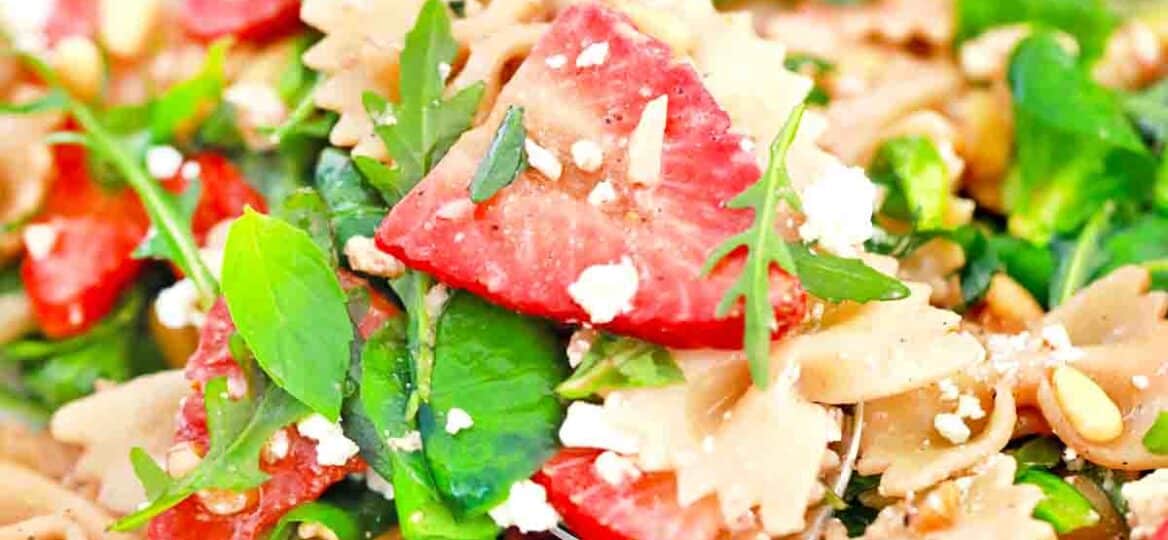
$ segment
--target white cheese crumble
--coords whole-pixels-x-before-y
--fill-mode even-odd
[[[420,431],[413,430],[400,437],[392,438],[387,438],[387,443],[391,449],[406,452],[414,452],[422,449],[422,441]]]
[[[602,65],[607,59],[609,52],[609,44],[605,41],[593,43],[584,48],[577,57],[575,63],[576,67],[581,68]]]
[[[958,399],[960,391],[956,384],[948,377],[937,382],[938,389],[940,390],[940,396],[942,400],[949,401],[953,401]]]
[[[571,368],[575,368],[579,366],[585,356],[590,349],[597,335],[596,330],[586,329],[579,329],[574,332],[570,338],[566,350],[566,354]]]
[[[156,179],[169,179],[174,177],[179,171],[183,164],[183,156],[177,149],[169,145],[159,145],[148,148],[146,152],[146,164],[149,174]]]
[[[1134,387],[1140,390],[1148,388],[1150,384],[1149,378],[1145,375],[1133,375],[1131,378],[1131,382]]]
[[[608,422],[603,406],[577,401],[569,405],[565,419],[559,430],[559,437],[564,447],[591,448],[609,450],[623,454],[634,454],[639,451],[638,439]]]
[[[958,405],[955,413],[962,418],[975,419],[985,418],[986,414],[982,407],[979,399],[975,396],[968,394],[964,394],[958,397]]]
[[[18,50],[29,52],[36,52],[44,50],[47,46],[45,27],[54,10],[55,0],[6,0],[0,2],[0,23],[12,39],[13,46]]]
[[[970,429],[959,415],[952,413],[940,413],[935,416],[933,421],[934,427],[939,434],[947,440],[954,444],[963,444],[969,440],[971,433]]]
[[[611,182],[607,180],[603,180],[595,185],[587,197],[587,201],[594,206],[601,206],[615,201],[618,196]]]
[[[342,466],[360,451],[357,444],[345,436],[340,422],[331,422],[321,415],[315,413],[297,422],[297,431],[303,436],[316,441],[316,460],[319,465],[328,466]]]
[[[504,528],[514,526],[524,533],[547,531],[557,526],[561,518],[547,501],[546,491],[544,487],[529,480],[522,480],[513,484],[510,489],[508,498],[498,506],[488,512],[490,516],[499,526]]]
[[[1060,324],[1055,324],[1042,327],[1039,334],[1043,342],[1052,349],[1050,359],[1055,363],[1066,363],[1073,362],[1082,358],[1086,353],[1072,344],[1068,333],[1064,326]]]
[[[816,181],[806,187],[801,195],[805,221],[799,228],[800,237],[807,242],[818,242],[820,247],[834,254],[847,257],[857,256],[857,246],[871,238],[873,233],[872,215],[876,205],[877,188],[866,176],[862,168],[846,166],[833,162]]]
[[[1131,527],[1131,539],[1151,539],[1168,514],[1168,468],[1160,468],[1140,480],[1123,484],[1120,491],[1123,497],[1128,503],[1129,511],[1127,515],[1128,523]]]
[[[474,210],[476,204],[468,198],[457,198],[443,204],[436,210],[435,214],[437,218],[446,220],[455,221],[461,220],[470,217]]]
[[[628,146],[628,176],[632,182],[643,185],[655,185],[659,181],[668,109],[668,96],[663,94],[648,102],[642,111],[640,118],[629,139]]]
[[[558,180],[562,173],[563,167],[561,163],[554,153],[541,146],[530,138],[526,138],[524,144],[528,159],[529,165],[551,180]]]
[[[563,54],[557,54],[548,56],[545,60],[545,63],[549,68],[554,69],[559,69],[565,66],[567,62],[567,57]]]
[[[250,127],[275,126],[283,122],[287,115],[287,108],[277,89],[273,86],[264,82],[250,81],[240,81],[227,88],[223,94],[223,99],[235,107],[240,114],[242,123]]]
[[[181,167],[181,175],[184,180],[193,180],[201,176],[201,167],[198,162],[193,161],[189,161]]]
[[[607,483],[614,486],[618,486],[630,481],[635,480],[641,476],[641,472],[633,462],[627,458],[611,451],[605,451],[598,456],[593,466],[596,472],[601,479]]]
[[[625,256],[617,263],[592,265],[583,270],[576,280],[568,286],[568,292],[572,299],[587,312],[592,323],[601,324],[610,322],[621,314],[626,313],[632,309],[632,302],[637,292],[639,283],[638,273],[630,258]]]
[[[290,451],[290,440],[286,430],[280,429],[273,434],[265,444],[263,451],[265,459],[272,462],[280,461],[287,457]]]
[[[595,172],[600,169],[604,161],[604,155],[602,147],[598,143],[584,138],[573,143],[570,149],[574,164],[583,171],[588,172]]]
[[[344,245],[343,251],[353,270],[374,276],[392,278],[401,275],[405,270],[404,264],[393,256],[378,249],[372,238],[358,235],[349,238]]]
[[[45,224],[30,224],[24,227],[22,234],[23,243],[30,257],[34,260],[41,260],[48,256],[52,251],[56,244],[60,230],[57,225],[47,223]]]
[[[184,278],[179,280],[172,285],[160,291],[154,302],[155,315],[161,325],[171,329],[179,329],[190,326],[201,327],[205,321],[206,314],[202,309],[198,290],[193,281],[188,278]]]
[[[381,476],[371,469],[365,472],[365,481],[367,489],[382,496],[385,500],[393,500],[395,496],[395,492],[392,483]]]
[[[442,62],[438,64],[438,70],[441,80],[446,81],[449,77],[452,71],[452,67],[450,63]]]
[[[474,423],[473,418],[463,409],[456,407],[447,410],[445,426],[445,431],[452,435],[456,434],[461,431],[473,427]]]

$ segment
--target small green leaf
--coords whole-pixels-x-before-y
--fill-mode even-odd
[[[20,103],[0,103],[0,114],[10,115],[33,114],[48,111],[64,109],[68,104],[69,99],[65,92],[59,89],[53,89],[44,95],[32,100]]]
[[[387,213],[387,209],[378,194],[368,187],[347,153],[334,148],[328,148],[321,153],[315,170],[314,181],[315,187],[328,206],[337,248],[342,249],[348,239],[354,236],[372,236],[378,225]]]
[[[920,136],[905,136],[888,140],[880,147],[869,171],[872,180],[889,188],[889,193],[883,205],[883,211],[893,217],[900,219],[910,219],[917,230],[939,229],[944,225],[944,218],[951,191],[948,171],[940,153],[929,138]]]
[[[169,141],[179,127],[195,115],[204,104],[218,102],[225,83],[224,66],[230,43],[230,39],[220,39],[210,45],[203,65],[199,72],[192,78],[176,84],[154,101],[150,109],[150,132],[154,141]]]
[[[354,165],[371,186],[376,189],[387,206],[392,206],[405,197],[407,191],[401,182],[400,169],[388,166],[373,158],[366,156],[353,156]]]
[[[315,523],[323,526],[333,533],[338,540],[365,540],[361,533],[361,526],[355,518],[340,507],[325,502],[309,502],[296,507],[283,516],[268,536],[269,540],[296,540],[300,538],[295,528],[299,523]]]
[[[1151,453],[1158,455],[1168,455],[1168,412],[1161,411],[1156,420],[1146,433],[1142,441],[1145,448]]]
[[[232,320],[254,354],[259,364],[278,386],[328,419],[337,420],[340,411],[353,333],[346,307],[344,294],[326,255],[306,233],[280,220],[259,214],[249,209],[232,224],[225,247],[223,269],[223,290]]]
[[[848,300],[861,302],[898,300],[908,297],[911,291],[896,278],[884,274],[868,266],[858,259],[843,258],[827,253],[815,253],[801,244],[791,243],[787,247],[793,258],[799,279],[804,288],[813,295],[822,299],[833,302]]]
[[[1044,497],[1035,508],[1034,517],[1046,521],[1052,525],[1058,533],[1063,534],[1098,523],[1100,517],[1091,504],[1077,489],[1058,476],[1039,467],[1022,467],[1016,475],[1014,483],[1035,485],[1042,490]]]
[[[1040,436],[1027,441],[1015,449],[1008,451],[1021,466],[1032,466],[1053,467],[1059,464],[1062,459],[1063,448],[1057,438]]]
[[[172,236],[160,234],[152,227],[131,255],[135,258],[142,259],[149,258],[172,261],[182,269],[185,273],[190,271],[185,262],[178,252],[179,248],[173,240]],[[201,182],[199,178],[188,179],[188,185],[181,195],[164,194],[161,200],[176,216],[178,224],[185,232],[190,233],[193,215],[198,204],[201,192]]]
[[[564,399],[582,399],[603,391],[626,388],[642,388],[661,387],[685,382],[684,374],[676,364],[668,350],[658,345],[637,339],[600,333],[596,338],[573,374],[556,388],[556,392]]]
[[[130,459],[134,472],[144,488],[147,500],[156,500],[164,494],[173,480],[165,470],[161,468],[147,452],[139,447],[133,447],[130,453]]]
[[[527,166],[524,145],[526,131],[523,125],[523,107],[509,106],[498,129],[492,138],[488,151],[479,164],[470,184],[470,199],[476,203],[481,203],[491,198],[500,190],[514,181],[519,174]]]
[[[1087,284],[1100,265],[1102,239],[1109,229],[1114,206],[1107,202],[1090,220],[1073,243],[1054,243],[1055,252],[1060,252],[1059,265],[1051,281],[1051,291],[1049,297],[1050,308],[1056,307],[1072,297],[1075,293]]]
[[[330,264],[335,268],[338,264],[336,254],[333,248],[332,226],[330,220],[329,209],[322,197],[314,189],[305,187],[294,191],[286,197],[275,215],[279,218],[305,231],[321,251],[327,254]]]

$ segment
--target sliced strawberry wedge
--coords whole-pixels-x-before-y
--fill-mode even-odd
[[[671,473],[648,473],[619,485],[609,484],[599,476],[594,465],[601,451],[590,449],[563,449],[543,466],[532,479],[547,490],[549,501],[577,537],[590,540],[707,540],[717,538],[723,523],[718,505],[711,496],[683,508],[676,499],[676,481]]]
[[[668,46],[636,30],[622,14],[594,4],[571,7],[559,16],[501,94],[491,117],[480,127],[464,135],[426,179],[392,210],[377,232],[380,248],[455,287],[467,289],[505,307],[566,322],[585,322],[671,346],[740,348],[743,326],[740,312],[720,319],[715,308],[740,271],[745,254],[736,254],[707,277],[700,276],[702,265],[719,242],[751,225],[752,212],[727,209],[723,204],[758,179],[760,171],[742,136],[730,133],[730,119],[707,92],[693,68],[672,58]],[[532,166],[487,202],[474,207],[467,196],[469,184],[507,107],[523,106],[528,138],[555,155],[563,169],[557,180],[548,176],[557,164],[530,152]],[[635,267],[637,283],[633,297],[615,298],[617,315],[611,320],[581,306],[621,289],[616,283],[594,282],[592,294],[569,294],[569,287],[594,265],[620,265]],[[777,319],[776,336],[784,333],[802,318],[806,297],[797,280],[775,268],[770,289]],[[633,136],[648,102],[668,96],[663,146],[639,145],[630,153],[630,139],[652,139]],[[660,169],[654,178],[628,175],[631,166],[638,170],[660,158]]]

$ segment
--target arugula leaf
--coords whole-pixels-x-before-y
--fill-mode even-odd
[[[803,244],[789,243],[787,247],[794,261],[801,284],[811,294],[822,299],[833,302],[848,300],[859,302],[886,301],[906,298],[910,294],[910,290],[896,278],[884,274],[866,265],[859,259],[843,258],[824,252],[813,252]]]
[[[224,65],[231,42],[225,38],[216,41],[210,45],[203,66],[195,76],[173,86],[155,100],[150,107],[150,131],[152,139],[157,142],[170,140],[182,124],[194,116],[203,105],[219,101],[225,82]]]
[[[1141,264],[1150,271],[1152,279],[1152,288],[1168,291],[1168,242],[1163,241],[1168,237],[1168,217],[1151,214],[1145,214],[1126,225],[1116,228],[1103,242],[1101,256],[1103,261],[1094,275],[1095,278],[1101,277],[1122,266],[1130,264]]]
[[[369,491],[362,479],[347,478],[329,488],[318,500],[300,505],[285,515],[267,537],[271,540],[299,540],[294,523],[323,523],[342,540],[362,540],[379,537],[397,521],[393,502],[376,493]]]
[[[0,103],[0,114],[11,115],[33,114],[48,111],[63,109],[66,107],[69,99],[68,95],[61,89],[54,88],[42,96],[35,99],[19,103]]]
[[[132,464],[147,490],[155,495],[146,506],[120,519],[111,526],[111,530],[123,532],[133,530],[202,489],[212,488],[242,491],[262,484],[269,476],[260,469],[260,456],[262,448],[274,433],[308,414],[309,410],[290,395],[274,385],[266,385],[260,380],[249,381],[249,386],[263,387],[255,391],[258,396],[248,395],[236,400],[229,398],[226,378],[218,378],[207,382],[204,392],[210,441],[210,447],[198,466],[185,476],[176,479],[170,478],[142,449],[135,449],[131,455]]]
[[[955,42],[961,43],[997,26],[1026,22],[1041,26],[1053,27],[1066,32],[1075,37],[1086,61],[1096,58],[1105,50],[1107,40],[1119,19],[1111,12],[1105,0],[1016,0],[1008,3],[979,0],[958,0],[956,7],[957,32]]]
[[[509,106],[498,129],[492,139],[487,152],[480,163],[470,184],[470,198],[475,203],[482,203],[494,196],[494,194],[514,181],[518,175],[528,165],[524,147],[526,132],[523,123],[523,107]]]
[[[321,196],[327,204],[330,212],[330,219],[336,238],[336,247],[341,250],[351,236],[372,236],[377,227],[386,214],[387,209],[378,198],[365,184],[353,161],[344,152],[334,148],[328,148],[321,153],[316,166],[314,183]]]
[[[325,254],[306,233],[282,221],[247,209],[231,226],[224,253],[223,288],[227,305],[238,330],[254,353],[259,364],[278,386],[326,418],[335,421],[339,416],[353,333],[345,304],[345,296]]]
[[[582,399],[606,390],[629,388],[661,387],[684,382],[684,375],[673,359],[669,351],[661,346],[645,341],[602,333],[595,338],[590,348],[573,374],[556,388],[556,392],[564,399]]]
[[[1091,80],[1049,32],[1041,32],[1027,39],[1018,46],[1009,69],[1009,79],[1014,101],[1017,163],[1004,186],[1006,202],[1010,210],[1009,229],[1014,235],[1044,246],[1055,233],[1072,233],[1102,207],[1105,201],[1114,201],[1118,208],[1137,206],[1150,199],[1155,163],[1128,121],[1114,94]]]
[[[432,376],[434,364],[437,320],[441,314],[445,301],[440,305],[428,305],[427,298],[435,286],[433,278],[426,274],[418,272],[407,272],[406,274],[391,281],[391,286],[402,301],[409,315],[407,335],[411,360],[411,378],[413,385],[413,391],[406,409],[408,419],[413,419],[422,403],[429,401],[432,385]]]
[[[321,251],[326,254],[332,267],[337,267],[338,259],[333,244],[333,232],[330,220],[329,210],[323,198],[314,189],[305,187],[292,192],[287,196],[273,215],[305,231]]]
[[[437,325],[431,396],[419,413],[419,424],[426,454],[437,490],[459,515],[480,515],[505,500],[513,483],[530,477],[558,448],[557,430],[563,418],[563,409],[552,391],[564,377],[565,353],[549,323],[510,312],[465,292],[452,293]],[[451,435],[445,428],[447,413],[456,407],[469,413],[475,425]]]
[[[834,63],[823,58],[809,54],[788,52],[784,59],[784,67],[791,71],[809,76],[814,80],[815,84],[805,99],[807,103],[815,105],[827,105],[830,101],[830,96],[824,88],[822,79],[836,71],[836,67]]]
[[[1158,455],[1168,455],[1168,411],[1161,411],[1156,420],[1146,433],[1142,440],[1144,447],[1151,453]]]
[[[1056,307],[1070,298],[1079,290],[1085,286],[1100,264],[1100,244],[1109,227],[1114,207],[1108,202],[1090,220],[1074,242],[1055,242],[1052,246],[1057,254],[1056,258],[1059,262],[1058,268],[1052,278],[1049,299],[1050,308]]]
[[[189,179],[187,187],[179,197],[168,196],[163,198],[163,202],[170,207],[177,219],[179,225],[185,231],[191,231],[193,215],[198,204],[201,193],[201,183],[200,178]],[[138,259],[151,258],[174,261],[181,258],[177,251],[178,247],[169,236],[157,234],[157,230],[151,228],[141,242],[132,253],[133,257]]]
[[[1051,280],[1055,271],[1056,261],[1051,251],[1034,245],[1026,241],[1004,234],[997,234],[988,237],[988,248],[992,251],[1006,273],[1030,292],[1038,302],[1047,306]]]
[[[1015,477],[1015,483],[1035,485],[1042,490],[1044,497],[1035,508],[1033,517],[1046,521],[1052,525],[1058,533],[1063,534],[1096,524],[1099,520],[1099,515],[1094,509],[1089,500],[1073,486],[1058,476],[1040,467],[1028,466],[1020,468]]]
[[[894,218],[911,220],[916,229],[923,230],[942,228],[950,194],[949,172],[939,151],[929,138],[921,136],[906,136],[887,140],[879,149],[868,172],[872,180],[889,188],[883,206],[883,212]]]

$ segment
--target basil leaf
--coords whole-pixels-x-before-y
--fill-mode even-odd
[[[1101,264],[1101,240],[1109,228],[1114,207],[1108,203],[1095,214],[1073,242],[1055,242],[1052,246],[1057,255],[1058,267],[1052,278],[1049,299],[1050,308],[1056,307],[1070,298],[1079,290],[1085,286]]]
[[[661,387],[685,382],[684,374],[676,364],[668,350],[656,344],[632,338],[621,337],[609,334],[600,334],[595,339],[574,373],[556,388],[556,392],[564,399],[582,399],[601,392],[615,389]]]
[[[487,152],[478,166],[470,184],[470,199],[476,203],[481,203],[491,198],[500,190],[514,181],[519,174],[527,165],[524,143],[526,136],[526,131],[523,125],[523,107],[509,106],[498,129],[492,139]]]
[[[328,207],[320,194],[311,188],[299,188],[284,199],[276,214],[281,219],[305,231],[321,251],[327,255],[331,266],[336,267],[338,263],[336,253],[333,248],[333,234]]]
[[[263,369],[279,387],[327,418],[335,421],[339,416],[353,333],[345,303],[345,296],[325,254],[306,233],[284,222],[247,209],[231,226],[224,253],[223,290],[232,319]]]
[[[505,500],[512,483],[529,477],[557,450],[557,431],[564,413],[552,390],[565,376],[562,366],[566,365],[563,349],[551,327],[544,321],[528,318],[490,304],[470,294],[458,292],[452,295],[438,323],[432,391],[428,405],[421,408],[419,420],[426,455],[439,493],[462,515],[480,515]],[[457,407],[472,417],[474,425],[451,435],[445,428],[448,412]]]
[[[879,149],[869,170],[872,180],[889,188],[883,207],[884,213],[899,219],[910,219],[916,228],[922,230],[937,229],[942,227],[951,189],[948,171],[940,153],[929,138],[921,136],[906,136],[887,140]]]
[[[1014,483],[1035,485],[1042,490],[1044,497],[1035,508],[1034,517],[1050,523],[1058,533],[1063,534],[1096,524],[1099,520],[1099,515],[1094,509],[1089,500],[1074,487],[1058,476],[1038,467],[1022,467],[1016,475]]]
[[[905,298],[911,293],[906,286],[894,277],[888,276],[864,264],[861,260],[840,257],[827,253],[814,253],[803,244],[791,243],[786,246],[794,262],[798,277],[804,288],[813,295],[832,302],[848,300],[860,302],[897,300]]]
[[[388,210],[375,193],[368,188],[351,160],[344,152],[334,148],[328,148],[321,153],[315,171],[315,187],[330,209],[330,220],[336,236],[336,247],[342,249],[348,239],[354,236],[372,236]]]
[[[1107,40],[1118,22],[1117,18],[1110,10],[1105,0],[1018,0],[1008,3],[979,0],[958,0],[956,8],[957,29],[956,40],[959,43],[972,38],[991,28],[1008,24],[1025,22],[1057,28],[1070,34],[1076,38],[1085,60],[1097,58],[1105,49]]]
[[[203,105],[219,101],[225,81],[224,66],[231,40],[221,38],[209,46],[203,66],[195,76],[173,86],[153,102],[150,108],[150,133],[154,141],[163,141],[171,139],[178,128],[196,114]]]
[[[241,491],[260,485],[268,479],[268,475],[260,469],[260,451],[274,433],[305,416],[310,411],[275,385],[266,385],[258,397],[246,396],[235,401],[229,397],[226,378],[217,378],[208,382],[204,390],[210,446],[206,454],[194,470],[180,478],[171,479],[140,449],[131,452],[132,463],[147,491],[156,495],[144,507],[120,519],[111,526],[112,530],[124,532],[138,528],[154,517],[179,503],[200,489],[213,488]],[[261,380],[248,381],[256,386],[265,386]]]
[[[1142,441],[1145,448],[1151,453],[1158,455],[1168,455],[1168,412],[1161,411],[1156,420],[1146,433]]]

